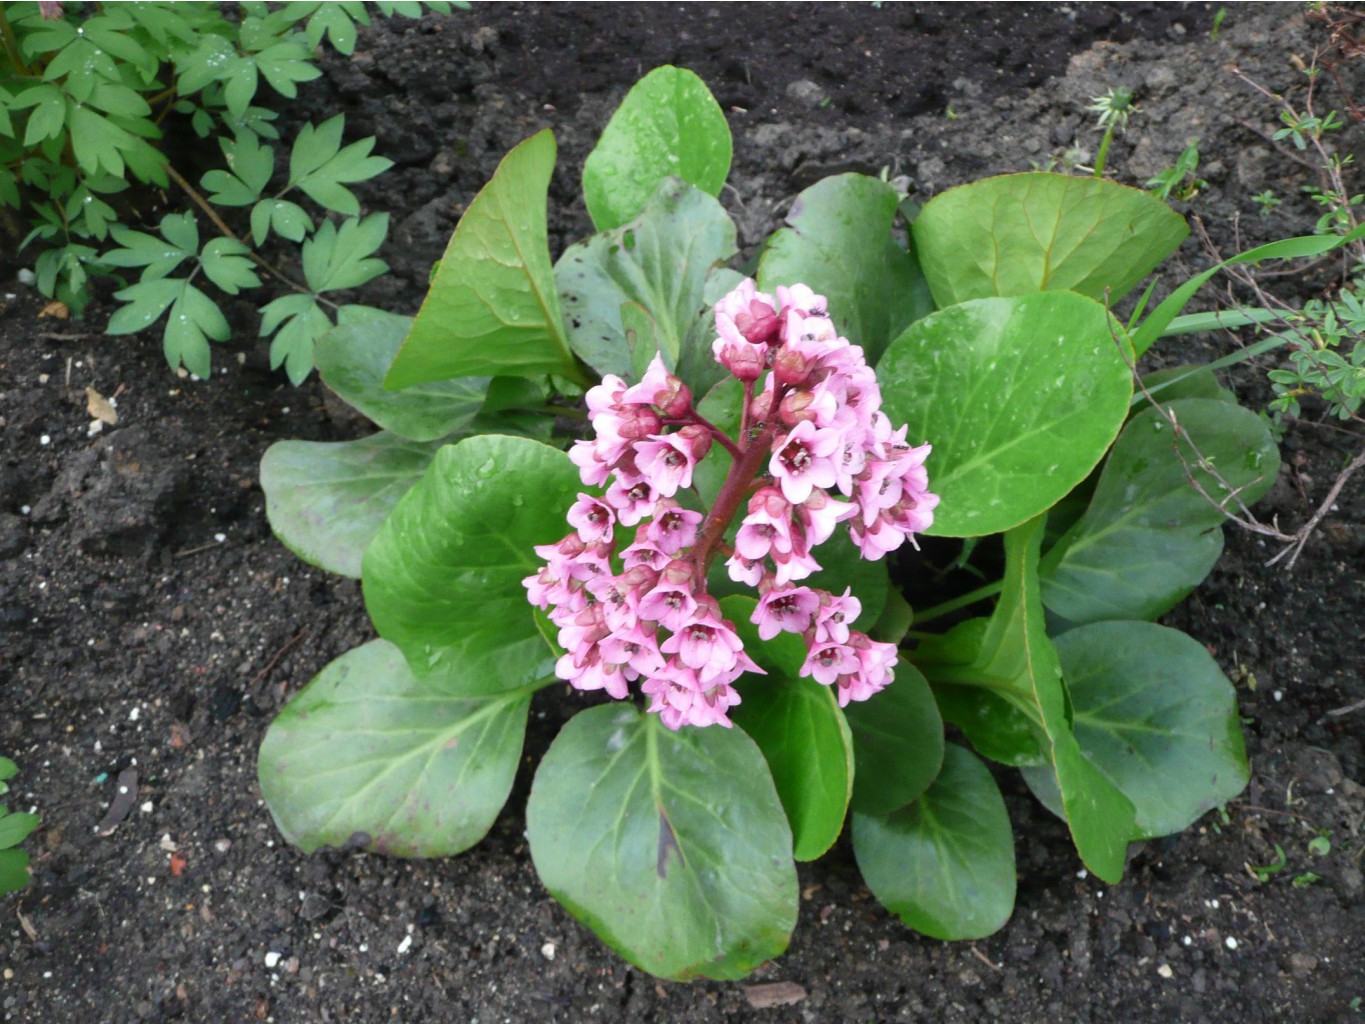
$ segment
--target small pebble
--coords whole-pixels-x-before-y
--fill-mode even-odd
[[[282,958],[282,953],[271,951],[265,954],[264,959],[265,966],[269,969],[274,969]]]
[[[400,954],[405,954],[411,947],[413,939],[411,935],[406,935],[397,947],[397,952]]]
[[[1163,978],[1168,979],[1172,978],[1174,974],[1173,969],[1167,964],[1161,964],[1157,969],[1157,973]]]
[[[214,540],[219,543],[223,543],[226,539],[226,535],[223,533],[215,533],[214,536]]]
[[[45,446],[51,444],[51,439],[50,435],[43,434],[40,438],[40,444]]]
[[[1088,877],[1088,870],[1083,868],[1076,872],[1076,877],[1083,880]]]
[[[556,951],[556,946],[554,942],[547,942],[541,946],[541,953],[547,960],[552,961],[555,959]]]
[[[225,838],[214,841],[213,846],[216,851],[221,854],[227,853],[233,843],[228,839]]]
[[[140,716],[140,708],[135,707],[130,710],[129,717],[129,721],[137,721]]]
[[[1226,947],[1230,950],[1236,950],[1239,944],[1237,939],[1229,935],[1225,940]]]
[[[152,801],[148,800],[141,804],[140,809],[142,813],[147,814],[153,813],[154,805]]]
[[[1275,690],[1273,693],[1273,699],[1277,702],[1281,702],[1283,699],[1283,692],[1280,690]]]

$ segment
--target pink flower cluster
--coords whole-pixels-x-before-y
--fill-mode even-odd
[[[760,598],[752,620],[765,641],[784,631],[802,635],[809,652],[801,673],[836,688],[840,705],[866,699],[892,681],[897,649],[850,628],[862,609],[848,590],[839,596],[798,583],[821,568],[810,552],[845,522],[863,557],[876,560],[931,524],[938,497],[929,492],[924,463],[931,446],[912,447],[881,411],[878,384],[860,349],[836,333],[822,298],[803,285],[777,289],[775,300],[747,280],[716,305],[715,357],[744,385],[744,403],[739,435],[730,439],[700,415],[687,388],[656,358],[639,384],[632,386],[610,374],[586,396],[596,439],[577,442],[570,453],[586,486],[606,489],[599,498],[582,492],[567,514],[573,531],[556,544],[535,548],[547,565],[524,581],[532,603],[548,610],[565,651],[555,671],[574,686],[624,699],[635,681],[668,726],[730,724],[726,711],[741,701],[733,685],[744,672],[761,672],[705,587],[707,570],[714,554],[727,551],[730,578],[756,587]],[[706,515],[683,506],[678,495],[691,489],[694,470],[716,444],[729,451],[731,470]],[[743,506],[745,511],[731,549],[724,536]]]

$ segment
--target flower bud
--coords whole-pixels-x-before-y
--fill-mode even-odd
[[[775,357],[773,366],[774,374],[778,383],[801,388],[807,384],[813,367],[803,354],[791,348],[783,348]]]
[[[771,306],[755,298],[749,302],[748,308],[737,313],[734,318],[734,323],[737,330],[752,344],[769,344],[777,342],[781,321]]]
[[[657,433],[662,429],[662,419],[652,407],[641,405],[630,405],[622,408],[617,426],[617,432],[622,439],[632,441],[640,440]]]
[[[749,406],[750,416],[750,422],[756,424],[766,421],[772,415],[772,403],[774,396],[773,391],[764,391],[755,395]]]
[[[667,378],[666,386],[655,392],[653,402],[663,413],[665,417],[676,419],[685,416],[692,408],[692,396],[689,388],[678,378],[670,374]]]
[[[784,397],[780,404],[779,411],[782,422],[788,426],[795,426],[798,422],[809,421],[816,421],[818,412],[812,407],[815,399],[811,391],[798,390],[790,393]]]
[[[690,424],[678,430],[676,436],[677,440],[685,444],[692,455],[694,462],[699,461],[705,457],[712,445],[712,437],[709,429],[698,424]]]

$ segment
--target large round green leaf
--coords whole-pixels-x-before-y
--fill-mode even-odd
[[[618,228],[638,216],[665,177],[676,177],[713,196],[718,195],[728,175],[733,150],[727,119],[702,80],[691,71],[667,65],[655,69],[634,85],[613,115],[585,163],[583,174],[584,199],[595,226],[602,231]]]
[[[668,731],[657,717],[617,703],[581,711],[559,734],[539,766],[527,808],[527,835],[537,871],[549,891],[623,957],[643,969],[665,978],[738,978],[785,950],[797,917],[798,892],[790,828],[761,752],[743,730],[714,727]]]
[[[943,723],[933,694],[921,671],[903,660],[896,666],[894,683],[867,701],[851,703],[843,710],[852,733],[856,768],[852,800],[854,810],[869,814],[889,814],[914,800],[929,787],[941,769],[944,753]]]
[[[1182,218],[1152,194],[1104,179],[1037,172],[999,176],[950,189],[930,199],[912,225],[913,238],[937,304],[942,307],[976,298],[1019,295],[1048,290],[1071,290],[1099,300],[1117,301],[1177,248],[1190,231]]]
[[[1011,298],[978,299],[945,309],[912,324],[890,347],[878,368],[885,410],[894,425],[909,424],[909,442],[934,445],[927,464],[931,489],[942,498],[929,533],[944,536],[978,536],[1007,530],[1049,508],[1085,478],[1114,440],[1127,414],[1132,387],[1131,374],[1114,336],[1120,329],[1100,304],[1071,292],[1047,292]]]
[[[945,749],[942,770],[934,784],[911,805],[884,817],[855,813],[853,827],[854,853],[869,889],[880,902],[913,929],[937,939],[950,940],[982,938],[1000,929],[1013,912],[1016,884],[1013,838],[1004,802],[988,769],[968,751],[953,744]]]
[[[1179,833],[1206,812],[1231,800],[1245,788],[1249,774],[1234,690],[1204,646],[1180,631],[1147,622],[1100,622],[1067,631],[1055,640],[1073,706],[1075,735],[1085,756],[1130,799],[1136,810],[1136,823],[1145,838]],[[1048,766],[1024,769],[1024,777],[1045,802],[1057,812],[1056,783]]]
[[[497,435],[479,435],[440,450],[427,472],[390,514],[364,556],[362,579],[366,606],[378,632],[402,650],[417,677],[460,697],[517,688],[551,673],[556,655],[539,630],[521,580],[543,567],[533,546],[553,543],[570,531],[564,516],[581,486],[577,470],[563,452],[531,440]]]
[[[401,436],[418,441],[433,441],[466,428],[480,411],[490,379],[486,377],[464,377],[418,384],[397,392],[383,388],[383,379],[413,324],[412,318],[383,314],[363,321],[344,324],[325,333],[318,341],[315,350],[316,365],[323,380],[336,394],[378,425]]]
[[[771,235],[757,270],[760,286],[770,292],[779,285],[805,284],[828,299],[830,316],[842,334],[864,349],[868,362],[875,365],[891,339],[911,323],[935,308],[916,258],[892,237],[892,226],[901,198],[893,187],[879,179],[853,172],[824,178],[797,196],[786,218],[787,226]]]
[[[284,837],[307,852],[321,846],[353,845],[398,856],[431,857],[459,853],[483,839],[508,797],[522,748],[530,688],[479,699],[461,699],[442,694],[417,682],[397,648],[378,639],[351,650],[329,664],[283,710],[268,729],[259,754],[258,772],[262,793]]]
[[[504,159],[489,182],[471,202],[451,238],[411,330],[386,375],[384,385],[394,389],[447,378],[481,375],[528,375],[555,373],[577,376],[579,372],[564,336],[547,239],[546,201],[556,153],[554,137],[547,129],[520,143]]]
[[[714,197],[675,178],[666,178],[638,216],[620,229],[603,232],[568,248],[554,268],[570,344],[577,354],[601,374],[613,373],[630,380],[640,377],[636,367],[646,366],[658,351],[671,372],[679,370],[684,346],[694,323],[706,313],[706,284],[713,268],[736,254],[736,232],[729,216]],[[649,321],[632,331],[623,308],[646,315]],[[713,359],[708,338],[704,358]]]
[[[1231,499],[1229,488],[1248,505],[1263,496],[1276,479],[1280,462],[1277,446],[1260,416],[1219,398],[1189,398],[1161,403],[1182,428],[1178,439],[1164,412],[1149,408],[1133,417],[1117,440],[1101,474],[1091,503],[1078,522],[1056,543],[1041,563],[1043,601],[1051,611],[1077,624],[1104,620],[1153,619],[1174,607],[1204,579],[1222,553],[1224,511],[1213,502]],[[1205,466],[1212,466],[1223,479],[1218,482]],[[1201,494],[1190,481],[1192,476],[1205,493]]]
[[[746,675],[738,686],[743,702],[731,711],[731,719],[755,740],[767,761],[792,830],[794,858],[799,861],[815,860],[831,847],[842,830],[854,780],[853,738],[832,689],[800,674],[807,652],[803,638],[784,632],[768,641],[762,641],[750,619],[758,603],[751,597],[733,596],[721,600],[722,613],[733,623],[747,653],[768,674]]]
[[[409,441],[385,430],[357,440],[342,442],[277,441],[262,457],[260,476],[269,523],[282,543],[301,558],[328,571],[359,579],[364,551],[401,497],[422,477],[441,443]]]

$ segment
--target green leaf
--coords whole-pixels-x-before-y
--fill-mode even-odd
[[[800,674],[806,658],[806,646],[800,636],[781,632],[769,642],[761,640],[751,618],[758,604],[752,597],[734,596],[721,600],[722,614],[732,623],[748,655],[768,674],[742,676],[738,686],[742,701],[731,713],[731,720],[754,739],[767,762],[793,834],[793,855],[797,861],[812,861],[828,851],[841,833],[854,779],[853,739],[832,689]]]
[[[1134,394],[1130,410],[1130,419],[1151,405],[1147,395],[1163,404],[1179,399],[1194,398],[1213,399],[1236,404],[1235,394],[1220,385],[1213,371],[1206,367],[1184,366],[1173,366],[1142,375],[1142,390]]]
[[[560,732],[538,768],[527,808],[527,834],[537,873],[549,892],[629,962],[660,977],[736,979],[785,950],[797,918],[798,894],[791,833],[763,757],[751,739],[739,729],[690,728],[670,733],[656,717],[618,703],[582,711]]]
[[[303,208],[292,202],[280,199],[262,199],[253,207],[251,215],[251,228],[253,241],[259,246],[264,243],[270,230],[290,241],[299,242],[314,228],[312,219]]]
[[[1173,291],[1143,322],[1133,335],[1134,350],[1139,357],[1163,334],[1204,283],[1226,266],[1247,263],[1254,264],[1269,259],[1290,259],[1323,255],[1345,245],[1365,237],[1365,223],[1345,235],[1337,236],[1302,236],[1283,240],[1256,247],[1222,262],[1195,276]]]
[[[251,249],[234,239],[220,237],[209,241],[200,253],[200,263],[207,277],[228,295],[236,295],[244,288],[260,287],[261,282],[248,255]]]
[[[1075,735],[1083,753],[1133,804],[1141,839],[1179,833],[1208,811],[1236,797],[1246,786],[1249,775],[1235,692],[1204,646],[1180,631],[1145,622],[1102,622],[1069,630],[1056,640],[1073,707]],[[1035,792],[1057,791],[1055,779],[1048,780],[1049,767],[1025,769],[1023,775]],[[1049,806],[1059,812],[1055,799]]]
[[[189,283],[184,281],[183,289],[171,307],[163,338],[163,349],[169,365],[174,369],[183,366],[201,379],[207,379],[211,373],[211,359],[208,340],[225,341],[231,335],[228,322],[212,299]]]
[[[30,879],[28,868],[29,858],[27,852],[20,850],[0,850],[0,896],[28,886]]]
[[[191,221],[187,232],[179,215],[169,215],[161,221],[161,230],[166,236],[173,235],[190,243],[184,245],[116,224],[111,226],[110,235],[122,248],[112,250],[102,255],[100,261],[113,267],[144,267],[142,279],[144,283],[167,276],[188,259],[196,255],[198,248],[198,235]]]
[[[942,770],[934,784],[912,804],[885,817],[855,813],[853,823],[854,851],[865,881],[877,900],[914,930],[939,940],[983,939],[1003,926],[1013,911],[1016,883],[1013,837],[1003,799],[988,769],[961,746],[947,745]]]
[[[493,824],[510,791],[521,752],[530,693],[523,689],[484,699],[459,699],[424,688],[412,675],[397,648],[378,639],[351,650],[329,664],[283,710],[268,729],[260,749],[258,768],[261,791],[284,838],[308,852],[322,846],[363,848],[395,856],[432,857],[458,854],[481,840]]]
[[[718,196],[728,174],[733,151],[727,119],[702,80],[691,71],[666,65],[655,69],[634,85],[613,115],[583,167],[584,198],[592,220],[599,231],[619,228],[638,217],[665,178],[674,176],[713,196]]]
[[[323,72],[312,63],[312,56],[309,50],[293,42],[281,42],[266,48],[253,56],[261,74],[276,91],[287,98],[294,99],[298,96],[297,84],[313,80],[321,76]]]
[[[677,372],[683,347],[693,325],[706,311],[705,287],[709,273],[737,253],[735,225],[715,199],[678,179],[665,179],[638,217],[618,230],[606,231],[567,249],[554,268],[569,343],[577,355],[601,374],[615,373],[631,381],[638,379],[635,350],[627,336],[621,308],[632,302],[649,315],[652,335],[669,370]],[[708,339],[705,355],[712,356]]]
[[[385,379],[385,386],[396,389],[423,382],[461,376],[555,373],[581,380],[564,336],[547,241],[546,196],[556,154],[552,133],[544,131],[519,144],[502,161],[492,179],[473,200],[457,226],[409,336]]]
[[[408,332],[413,319],[384,314],[378,318],[334,328],[320,338],[315,351],[317,367],[324,382],[344,400],[381,427],[415,441],[431,441],[467,428],[480,412],[490,378],[461,378],[414,386],[397,393],[383,388],[382,379]]]
[[[826,178],[799,194],[786,218],[787,226],[771,235],[759,265],[758,282],[765,291],[772,292],[777,286],[804,283],[828,299],[829,313],[840,333],[864,349],[868,363],[875,365],[891,340],[934,308],[916,258],[892,238],[892,226],[901,199],[895,189],[879,179],[851,173]]]
[[[886,815],[916,800],[940,773],[944,755],[943,723],[935,699],[921,671],[903,660],[896,666],[894,683],[867,701],[851,703],[843,710],[852,733],[856,769],[852,798],[853,809],[864,814]]]
[[[184,280],[157,278],[130,286],[115,293],[115,298],[127,303],[113,313],[105,330],[106,335],[120,335],[134,333],[145,329],[158,320],[169,306],[179,298],[186,284]]]
[[[398,501],[424,474],[441,444],[410,441],[383,430],[371,436],[344,442],[280,441],[270,447],[261,461],[260,480],[266,499],[266,515],[277,538],[300,558],[327,571],[358,579],[361,575],[362,555]]]
[[[229,169],[208,171],[202,179],[203,186],[212,193],[208,198],[219,205],[242,206],[254,204],[269,183],[274,171],[274,152],[271,147],[263,146],[253,134],[241,133],[233,141],[219,139]]]
[[[945,191],[927,202],[912,225],[912,236],[935,300],[940,307],[991,296],[1016,296],[1055,289],[1074,291],[1100,301],[1116,302],[1176,249],[1190,231],[1181,216],[1148,193],[1103,179],[1037,172],[994,177]]]
[[[386,272],[388,268],[385,262],[371,256],[384,243],[390,216],[386,213],[376,213],[361,219],[349,218],[338,227],[331,221],[324,222],[313,236],[303,244],[302,263],[305,279],[315,293],[355,288]]]
[[[556,542],[569,531],[564,517],[582,485],[576,468],[563,452],[530,440],[483,434],[442,449],[421,481],[398,503],[367,550],[362,566],[365,603],[379,634],[401,648],[417,676],[444,690],[462,696],[504,691],[550,674],[556,654],[538,629],[521,580],[544,567],[533,546]]]
[[[1132,803],[1084,757],[1071,728],[1069,702],[1055,646],[1046,634],[1037,565],[1045,517],[1041,516],[1005,534],[1006,566],[999,603],[980,638],[979,649],[971,663],[955,665],[915,659],[932,683],[983,687],[1008,701],[1033,723],[1059,781],[1068,824],[1081,857],[1093,873],[1112,884],[1121,879],[1128,841],[1138,835]]]
[[[297,187],[325,208],[350,216],[357,216],[360,211],[359,202],[345,184],[369,180],[392,166],[392,161],[369,155],[375,144],[375,138],[365,138],[340,149],[340,143],[344,129],[344,115],[337,115],[315,129],[310,125],[304,125],[291,151],[289,188]]]
[[[20,843],[37,828],[41,820],[38,815],[29,813],[10,813],[0,816],[0,850],[7,849]]]
[[[878,369],[885,411],[894,425],[907,424],[910,443],[930,442],[934,447],[927,464],[931,489],[942,498],[929,533],[942,536],[979,536],[1009,529],[1049,508],[1082,481],[1102,458],[1126,417],[1132,389],[1131,373],[1115,339],[1123,334],[1101,305],[1072,292],[1049,292],[1010,298],[978,299],[939,311],[915,323],[890,346]]]
[[[306,379],[314,367],[314,349],[316,343],[334,324],[311,295],[289,294],[273,301],[262,308],[262,320],[259,335],[264,338],[278,329],[271,341],[270,354],[272,369],[283,365],[290,380],[296,386]]]
[[[1204,579],[1222,553],[1224,512],[1211,502],[1228,502],[1228,513],[1239,509],[1224,485],[1230,486],[1247,506],[1263,496],[1276,479],[1280,462],[1278,449],[1265,424],[1255,413],[1219,399],[1193,398],[1161,403],[1174,415],[1181,429],[1178,439],[1162,412],[1149,408],[1133,417],[1116,441],[1086,512],[1048,553],[1041,566],[1044,602],[1051,611],[1076,624],[1113,619],[1154,619],[1174,607]],[[1209,497],[1202,496],[1190,482],[1191,475]],[[1205,467],[1216,470],[1225,483],[1218,483]]]

